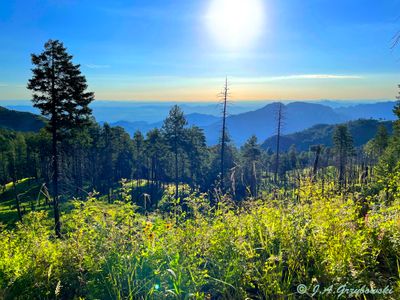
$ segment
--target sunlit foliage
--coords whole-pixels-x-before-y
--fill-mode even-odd
[[[292,200],[277,201],[268,196],[261,200],[246,201],[238,205],[226,198],[211,207],[206,194],[190,194],[190,187],[183,188],[184,198],[176,200],[173,186],[163,198],[163,212],[158,211],[145,215],[138,212],[138,207],[132,204],[128,182],[124,181],[120,201],[109,204],[96,198],[96,193],[84,201],[75,201],[73,210],[63,215],[62,239],[55,239],[50,219],[45,212],[33,212],[26,215],[23,223],[12,230],[3,230],[0,234],[0,297],[7,299],[67,299],[81,297],[85,299],[190,299],[262,299],[287,295],[296,296],[296,286],[302,283],[308,285],[319,283],[323,286],[346,284],[356,287],[364,285],[378,287],[391,286],[393,300],[400,296],[400,196],[394,192],[394,202],[383,205],[375,195],[366,199],[371,208],[367,214],[362,214],[361,197],[359,193],[340,194],[334,183],[326,183],[323,190],[320,182],[312,184],[304,182]],[[398,175],[391,180],[398,181]]]

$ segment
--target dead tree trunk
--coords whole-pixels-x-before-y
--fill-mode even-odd
[[[277,136],[276,145],[276,158],[275,165],[274,180],[276,184],[278,180],[279,163],[280,155],[280,142],[282,130],[283,120],[283,107],[282,103],[279,103],[278,105],[277,116],[277,133],[276,138]]]
[[[320,155],[322,150],[322,146],[321,145],[317,145],[312,147],[311,146],[311,150],[315,152],[316,154],[313,166],[312,177],[312,182],[315,182],[316,178],[316,175],[318,170],[318,166]]]
[[[227,77],[226,79],[224,89],[222,94],[223,100],[223,108],[222,123],[222,127],[221,148],[221,152],[220,157],[221,155],[220,168],[220,176],[221,176],[220,180],[221,190],[224,191],[224,180],[225,174],[224,165],[225,153],[226,133],[226,124],[227,110],[228,90],[229,92]]]

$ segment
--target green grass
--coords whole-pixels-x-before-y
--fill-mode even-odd
[[[21,211],[26,214],[34,209],[44,209],[44,196],[40,194],[40,190],[42,183],[32,178],[25,178],[18,181],[16,185],[18,195],[19,193]],[[5,189],[0,190],[0,222],[8,226],[13,226],[18,219],[18,217],[16,205],[15,194],[12,182],[5,184]],[[41,205],[38,205],[38,200],[40,201]]]
[[[40,180],[38,181],[33,178],[25,178],[18,181],[16,185],[18,194],[20,195],[20,205],[23,215],[25,215],[32,211],[47,211],[51,218],[53,215],[53,209],[51,205],[46,205],[45,202],[46,198],[41,191],[43,182]],[[18,215],[16,205],[15,195],[12,182],[5,184],[4,189],[0,189],[0,222],[8,228],[12,228],[18,220]],[[150,194],[151,189],[149,180],[140,180],[138,185],[137,180],[131,180],[124,183],[128,186],[132,187],[132,194],[134,201],[138,206],[140,211],[144,211],[144,194]],[[154,210],[161,199],[163,195],[163,190],[155,188],[154,190],[152,202],[153,203],[147,204],[146,210]],[[120,198],[121,188],[120,187],[112,189],[112,203]],[[71,210],[72,206],[70,202],[60,202],[61,211],[65,213]],[[108,202],[108,195],[99,195],[99,201]]]
[[[41,193],[43,182],[40,180],[38,181],[32,178],[25,178],[18,181],[16,185],[20,200],[20,207],[24,219],[26,215],[33,211],[44,211],[48,213],[49,219],[53,218],[54,213],[52,203],[50,202],[45,203],[46,199],[45,195]],[[15,195],[12,182],[5,185],[5,189],[0,191],[0,223],[7,228],[14,228],[19,220],[17,211]],[[69,202],[60,203],[60,211],[67,214],[72,208],[72,204]]]
[[[156,187],[154,183],[148,180],[142,179],[138,181],[136,180],[124,180],[124,186],[129,188],[133,203],[135,203],[138,207],[141,212],[147,211],[151,211],[155,210],[158,206],[163,197],[165,191],[162,188]],[[112,188],[111,201],[112,202],[121,198],[121,186],[113,189]],[[105,202],[108,202],[108,195],[99,195],[98,199]],[[168,190],[175,187],[172,185],[165,185],[164,188]]]
[[[333,182],[316,182],[303,181],[301,189],[283,201],[277,199],[271,194],[264,194],[261,200],[248,200],[239,204],[224,198],[215,206],[210,206],[207,194],[191,194],[188,186],[180,186],[181,200],[174,200],[174,186],[167,186],[159,207],[151,212],[141,213],[141,208],[132,203],[132,182],[122,181],[122,187],[113,191],[117,197],[110,205],[103,196],[94,195],[82,201],[73,200],[61,204],[62,239],[55,238],[51,209],[44,208],[25,215],[23,222],[0,232],[0,299],[203,299],[284,299],[310,299],[311,296],[298,295],[296,287],[304,283],[309,291],[318,284],[323,288],[333,285],[335,289],[345,283],[351,288],[371,287],[382,288],[389,286],[394,293],[375,299],[400,299],[400,193],[396,194],[393,203],[383,204],[375,194],[367,198],[371,208],[367,216],[360,214],[362,196],[359,192],[340,193]],[[3,195],[2,208],[12,204],[11,193]],[[314,299],[338,299],[337,295],[316,295]],[[19,183],[21,189],[35,186],[25,181]],[[393,183],[400,182],[396,176]],[[351,299],[365,299],[361,296]]]
[[[388,286],[393,287],[393,294],[376,299],[397,299],[400,295],[400,275],[398,271],[400,236],[400,198],[390,205],[373,207],[367,219],[359,215],[358,194],[350,194],[346,197],[336,193],[336,188],[332,183],[322,192],[320,185],[305,185],[299,193],[298,203],[289,198],[286,204],[266,196],[262,201],[246,201],[239,207],[228,200],[211,208],[205,195],[189,195],[183,198],[180,205],[170,205],[175,210],[140,214],[129,199],[130,191],[124,188],[121,192],[128,202],[116,201],[112,205],[93,197],[83,201],[71,201],[72,209],[63,208],[62,239],[55,239],[50,215],[45,212],[36,212],[26,215],[24,224],[19,224],[15,229],[0,231],[0,298],[11,299],[227,299],[284,299],[311,299],[296,293],[296,287],[303,283],[310,289],[318,283],[323,287],[345,284],[353,288],[373,285],[378,288]],[[316,295],[314,299],[337,299],[337,295]],[[176,201],[167,194],[164,201]]]

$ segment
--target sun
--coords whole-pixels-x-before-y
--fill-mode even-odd
[[[265,21],[263,0],[211,0],[207,14],[207,26],[212,35],[220,45],[232,49],[252,46],[251,45],[257,40],[263,30]]]

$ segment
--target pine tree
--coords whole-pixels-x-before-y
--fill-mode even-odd
[[[115,139],[113,131],[109,124],[105,123],[101,131],[100,162],[101,169],[99,181],[101,182],[101,192],[107,192],[108,203],[111,203],[112,185],[114,178],[115,168],[116,162]]]
[[[189,159],[189,169],[191,186],[193,187],[203,181],[204,174],[203,173],[205,156],[207,152],[206,139],[203,130],[196,126],[192,126],[186,130],[186,134],[187,138],[185,148],[185,150]]]
[[[139,130],[134,133],[133,141],[134,157],[135,166],[134,170],[136,182],[136,188],[138,189],[140,184],[140,180],[143,175],[142,172],[144,160],[143,154],[144,148],[143,150],[144,144],[144,138],[142,133]]]
[[[284,118],[284,107],[282,103],[278,103],[278,105],[276,115],[277,126],[276,129],[276,154],[274,178],[275,183],[277,183],[278,179],[279,166],[280,162],[280,143]]]
[[[9,161],[8,152],[11,146],[10,147],[10,142],[3,132],[3,129],[0,129],[0,184],[2,187],[2,191],[4,190],[7,183],[8,183],[9,177],[9,173],[8,169]]]
[[[373,143],[378,156],[381,156],[384,151],[388,145],[389,136],[386,127],[383,125],[379,125],[377,132],[373,140]]]
[[[257,142],[257,137],[253,135],[253,136],[249,138],[242,148],[242,153],[244,161],[244,176],[249,184],[250,191],[252,196],[257,197],[257,192],[259,173],[259,169],[257,165],[260,161],[261,157],[261,149]]]
[[[289,167],[290,170],[293,170],[297,168],[297,150],[295,144],[292,144],[289,149],[288,151]]]
[[[164,167],[164,162],[165,158],[166,148],[162,135],[159,129],[155,129],[151,130],[146,134],[145,147],[145,151],[150,161],[149,173],[150,171],[149,177],[151,181],[151,195],[155,194],[154,193],[154,187],[159,185],[159,183],[162,178],[162,167]]]
[[[161,133],[159,129],[156,128],[151,130],[146,134],[145,147],[146,153],[150,160],[150,174],[149,178],[154,182],[159,179],[158,172],[158,168],[159,162],[165,150],[164,150],[162,138]]]
[[[179,106],[176,105],[171,108],[169,115],[164,122],[162,130],[167,141],[174,156],[174,165],[175,173],[174,171],[175,191],[175,198],[178,199],[179,193],[179,164],[178,157],[179,159],[179,154],[183,149],[185,137],[185,132],[184,128],[187,124],[187,122],[182,111]]]
[[[387,146],[380,157],[377,166],[376,171],[379,179],[383,182],[385,182],[386,191],[386,197],[388,201],[390,197],[388,190],[388,179],[393,172],[398,163],[400,159],[400,91],[399,94],[396,98],[398,99],[397,103],[393,111],[398,118],[394,123],[392,136],[390,138]],[[372,148],[376,150],[375,137],[372,144]]]
[[[44,44],[44,50],[40,55],[32,54],[32,63],[35,67],[32,69],[33,77],[29,80],[27,88],[33,91],[33,100],[34,107],[38,108],[44,116],[50,117],[48,128],[52,135],[53,201],[54,210],[55,230],[57,236],[61,237],[61,230],[59,204],[59,144],[63,138],[72,128],[87,125],[91,111],[88,106],[94,99],[94,94],[86,91],[87,87],[86,80],[80,71],[80,65],[73,64],[72,57],[61,42],[57,40],[50,40]]]
[[[18,179],[22,178],[24,174],[24,167],[26,166],[25,162],[26,154],[26,144],[24,136],[20,133],[17,133],[15,137],[12,141],[10,145],[11,146],[9,150],[10,171],[9,171],[12,179],[14,196],[19,220],[22,222],[22,214],[19,196],[17,186]]]
[[[210,158],[210,169],[208,173],[208,177],[209,187],[213,186],[213,189],[218,186],[218,191],[222,193],[226,191],[227,186],[225,184],[223,191],[221,184],[221,175],[220,170],[222,157],[221,156],[222,152],[221,150],[222,146],[221,139],[220,139],[219,143],[215,146],[211,148],[209,152],[211,157]],[[230,186],[236,184],[232,182],[232,171],[235,166],[235,161],[238,161],[238,155],[237,150],[230,138],[228,133],[226,130],[225,137],[225,145],[224,149],[223,162],[225,172],[224,183],[228,178],[230,181]]]
[[[318,169],[319,165],[319,163],[321,152],[323,148],[323,146],[321,145],[314,145],[310,147],[310,151],[313,152],[315,152],[315,157],[313,165],[312,177],[312,181],[315,182]]]
[[[336,153],[338,158],[339,180],[339,185],[342,186],[345,184],[346,176],[346,168],[349,157],[354,154],[353,140],[351,135],[346,125],[338,125],[335,129],[333,136],[333,141],[335,153]]]

